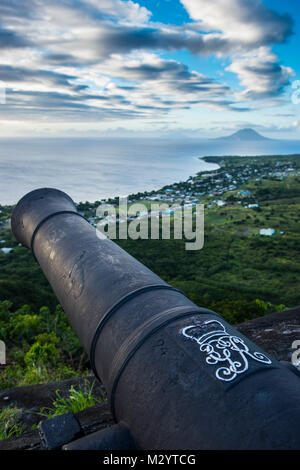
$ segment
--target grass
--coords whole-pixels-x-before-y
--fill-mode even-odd
[[[2,440],[15,436],[21,435],[25,430],[25,425],[20,422],[20,409],[13,407],[7,407],[0,412],[0,440]]]
[[[1,377],[0,390],[6,390],[18,386],[34,385],[42,383],[47,383],[53,381],[60,381],[83,376],[91,372],[89,371],[73,370],[70,366],[64,365],[50,369],[44,366],[37,366],[29,368],[25,368],[17,364],[8,366],[1,372]]]
[[[57,398],[54,400],[52,408],[41,408],[40,415],[50,419],[68,412],[76,413],[90,407],[102,402],[104,397],[98,398],[94,396],[93,392],[95,381],[91,384],[86,380],[83,386],[81,386],[76,390],[74,386],[72,385],[69,391],[69,395],[66,399],[61,396],[60,390],[57,390],[56,393]]]
[[[65,398],[61,396],[61,390],[56,390],[56,397],[51,408],[42,408],[38,414],[43,417],[50,419],[68,412],[76,413],[90,407],[102,402],[105,398],[101,396],[100,398],[95,397],[93,392],[95,383],[95,381],[91,384],[89,381],[85,380],[84,384],[77,389],[72,385],[69,391],[69,396]],[[16,407],[6,407],[0,413],[0,440],[8,439],[8,438],[21,435],[25,432],[26,426],[21,422],[20,413],[20,409]],[[37,428],[39,424],[35,424],[30,428],[33,430]]]

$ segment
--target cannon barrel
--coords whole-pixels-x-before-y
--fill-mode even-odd
[[[12,230],[18,241],[31,249],[57,296],[83,346],[89,355],[93,371],[106,388],[115,422],[127,426],[140,449],[298,449],[300,445],[300,384],[299,377],[237,331],[215,312],[198,307],[181,292],[165,282],[109,239],[97,236],[96,231],[78,212],[71,198],[60,190],[45,188],[30,192],[19,201],[12,215]]]

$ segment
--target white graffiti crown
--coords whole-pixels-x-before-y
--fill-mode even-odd
[[[212,320],[201,323],[194,324],[183,328],[181,332],[183,336],[197,343],[200,347],[200,351],[206,355],[205,360],[207,364],[212,365],[223,364],[223,366],[218,368],[215,373],[217,379],[227,382],[234,380],[237,376],[247,371],[249,367],[249,359],[262,364],[269,365],[273,362],[267,356],[260,352],[251,352],[248,346],[242,338],[227,332],[225,326],[219,320]]]

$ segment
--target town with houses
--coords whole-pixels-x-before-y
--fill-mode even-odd
[[[257,182],[268,179],[278,181],[282,181],[287,178],[300,175],[300,168],[292,162],[278,160],[274,163],[267,160],[258,161],[256,156],[251,163],[235,165],[223,159],[219,161],[219,168],[211,172],[203,172],[191,177],[186,181],[172,184],[155,191],[133,194],[128,196],[128,204],[143,203],[152,208],[151,214],[146,210],[133,215],[128,215],[125,219],[121,217],[117,218],[117,222],[121,223],[132,220],[137,217],[160,217],[168,216],[182,206],[195,210],[198,206],[203,204],[205,209],[216,208],[222,208],[230,204],[238,204],[242,208],[259,210],[259,205],[251,191],[247,189],[247,183],[251,180]],[[87,216],[89,222],[95,226],[102,223],[100,218],[95,214],[95,208],[97,204],[82,203],[78,206],[83,216]],[[262,228],[259,234],[263,236],[271,236],[275,234],[275,230]],[[102,199],[101,204],[111,204],[118,207],[118,199]],[[110,221],[106,218],[103,225]]]

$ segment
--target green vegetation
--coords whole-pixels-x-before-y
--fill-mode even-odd
[[[90,407],[102,402],[104,398],[96,398],[93,394],[93,390],[95,383],[94,381],[91,385],[88,381],[85,381],[83,386],[80,386],[77,391],[74,386],[71,386],[69,393],[69,398],[64,398],[62,397],[59,390],[56,391],[57,398],[54,400],[52,408],[45,408],[41,409],[40,415],[45,417],[49,419],[68,412],[76,413]]]
[[[15,407],[8,407],[3,409],[0,413],[0,440],[3,440],[13,436],[17,436],[23,433],[25,429],[25,425],[21,423],[20,418],[20,410]]]
[[[56,398],[53,402],[50,408],[42,407],[39,412],[24,410],[11,406],[4,408],[0,413],[0,440],[6,439],[10,437],[15,437],[22,434],[27,431],[37,429],[39,422],[45,419],[50,419],[65,413],[70,412],[76,413],[104,401],[104,396],[100,393],[99,397],[99,387],[95,393],[95,380],[91,384],[89,380],[85,380],[83,384],[76,387],[72,385],[69,390],[68,394],[65,398],[60,390],[56,390]],[[36,423],[29,425],[23,422],[25,413],[31,414],[36,419]]]
[[[0,389],[4,390],[16,386],[27,385],[56,380],[62,380],[79,376],[86,374],[88,363],[87,358],[61,307],[57,306],[52,313],[48,307],[41,307],[38,311],[27,304],[15,311],[12,308],[12,302],[3,300],[0,304],[0,337],[6,343],[8,354],[8,360],[10,364],[1,371]]]
[[[156,200],[172,203],[182,203],[186,200],[205,204],[205,244],[201,251],[185,251],[185,240],[118,240],[118,244],[172,285],[183,290],[196,304],[216,311],[225,317],[230,323],[235,324],[273,312],[280,311],[300,304],[300,292],[298,288],[300,269],[300,227],[299,223],[300,207],[300,156],[272,157],[208,157],[207,160],[219,163],[220,169],[210,173],[196,175],[185,181],[166,186],[160,190],[130,196],[130,201],[150,202]],[[6,342],[9,365],[1,371],[0,389],[4,389],[15,386],[63,379],[83,375],[89,366],[87,358],[52,290],[29,250],[17,244],[5,223],[13,208],[0,205],[0,248],[14,248],[8,253],[0,252],[0,338]],[[78,209],[93,223],[97,222],[95,211],[100,202],[78,204]],[[274,228],[275,234],[269,237],[260,235],[260,229]],[[116,204],[116,199],[107,202]]]

